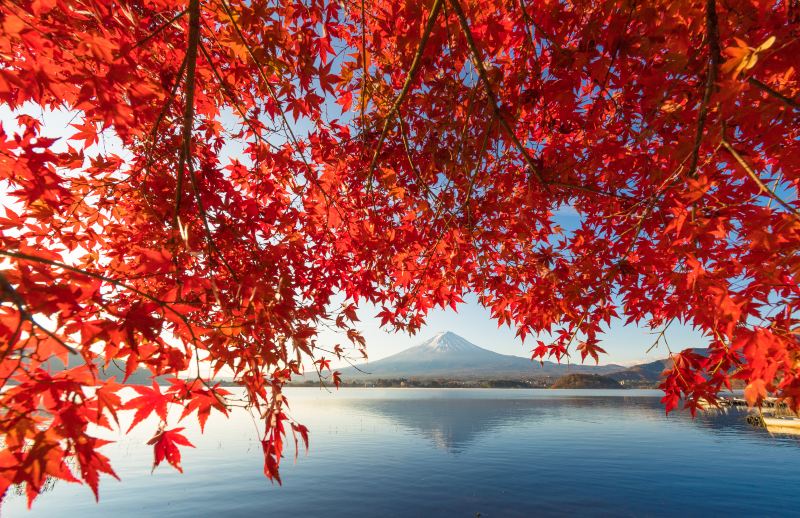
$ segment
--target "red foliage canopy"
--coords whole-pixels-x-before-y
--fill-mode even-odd
[[[667,409],[713,397],[733,378],[744,380],[751,404],[772,393],[800,408],[800,344],[798,340],[800,218],[797,191],[800,174],[800,5],[797,0],[511,1],[460,0],[343,2],[323,0],[120,0],[16,0],[0,3],[0,100],[5,116],[0,132],[0,182],[5,210],[0,216],[0,431],[0,491],[22,482],[33,500],[48,476],[87,483],[97,493],[99,473],[114,474],[92,431],[116,422],[119,410],[135,410],[134,426],[153,413],[162,421],[152,440],[156,464],[165,459],[180,470],[180,447],[191,444],[168,420],[168,407],[179,406],[204,423],[210,412],[227,410],[226,392],[199,371],[201,362],[233,374],[245,388],[246,404],[262,417],[266,475],[276,479],[287,431],[307,440],[307,430],[286,416],[282,386],[306,364],[323,372],[342,347],[327,351],[315,340],[320,325],[338,326],[360,350],[364,343],[353,324],[359,302],[377,304],[383,324],[414,332],[432,307],[457,306],[466,292],[477,293],[499,323],[512,323],[523,337],[550,331],[551,343],[539,342],[532,357],[599,356],[601,327],[617,315],[659,331],[675,321],[698,328],[708,338],[709,355],[678,351],[662,385]],[[96,364],[118,360],[174,378],[169,387],[138,387],[132,399],[120,383],[98,379]],[[50,109],[74,117],[66,135],[43,135]],[[565,233],[553,221],[558,209],[575,210],[580,228]],[[51,358],[81,355],[85,366],[51,372]]]

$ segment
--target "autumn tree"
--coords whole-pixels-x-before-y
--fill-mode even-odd
[[[772,394],[800,408],[800,346],[798,342],[800,215],[800,103],[800,5],[797,0],[530,1],[438,0],[423,1],[229,0],[10,0],[0,3],[0,193],[0,376],[2,383],[0,490],[23,483],[32,501],[48,477],[87,483],[97,495],[100,473],[115,475],[92,430],[116,427],[122,410],[135,411],[133,427],[152,414],[161,421],[152,438],[156,465],[165,460],[180,470],[180,448],[190,445],[177,422],[167,422],[170,406],[204,421],[236,404],[214,379],[228,371],[244,389],[243,404],[261,419],[265,474],[276,481],[287,435],[306,441],[308,430],[287,417],[282,387],[307,364],[338,385],[329,361],[365,346],[354,324],[358,305],[375,304],[384,326],[414,332],[432,307],[458,306],[466,292],[476,293],[497,320],[534,339],[533,359],[599,358],[603,326],[617,316],[660,333],[674,322],[697,328],[709,342],[705,357],[678,343],[662,385],[666,410],[710,400],[733,379],[743,380],[750,404]],[[104,382],[97,367],[124,360],[127,374],[142,366],[172,382],[126,389],[125,377]],[[339,328],[352,345],[323,345],[316,338],[322,326]],[[558,210],[575,211],[579,228],[565,233],[553,219]],[[71,119],[58,135],[46,130],[54,114]],[[54,358],[78,367],[55,370]]]

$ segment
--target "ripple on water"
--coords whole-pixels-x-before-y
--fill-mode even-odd
[[[99,506],[86,488],[60,483],[38,500],[29,514],[22,499],[13,495],[4,505],[3,516],[137,516],[161,514],[172,516],[324,515],[329,516],[472,516],[479,511],[483,516],[580,515],[662,516],[753,515],[786,515],[798,508],[800,441],[794,436],[774,436],[745,424],[743,412],[701,414],[696,420],[678,412],[665,417],[657,391],[619,391],[346,389],[332,395],[312,389],[290,389],[292,415],[311,428],[311,451],[294,462],[292,451],[284,461],[282,488],[263,479],[260,447],[250,416],[239,410],[228,420],[211,418],[204,434],[188,423],[188,435],[197,448],[184,450],[184,475],[163,467],[150,475],[151,451],[145,444],[157,423],[147,422],[133,434],[105,448],[124,483],[103,479]]]

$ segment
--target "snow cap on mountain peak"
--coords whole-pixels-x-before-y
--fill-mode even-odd
[[[435,352],[462,352],[474,350],[479,348],[453,332],[446,331],[438,333],[428,340],[420,345]]]

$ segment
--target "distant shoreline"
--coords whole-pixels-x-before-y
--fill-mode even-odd
[[[468,380],[446,379],[410,379],[381,379],[355,380],[341,383],[339,387],[346,388],[456,388],[473,389],[477,388],[490,389],[551,389],[560,378],[512,379],[482,379]],[[640,384],[626,384],[608,389],[612,390],[637,389],[657,389],[659,385],[650,383],[642,383]],[[308,380],[301,382],[289,382],[286,387],[316,387],[320,386],[319,380]],[[592,390],[605,387],[576,387],[568,386],[559,388],[582,390]]]

